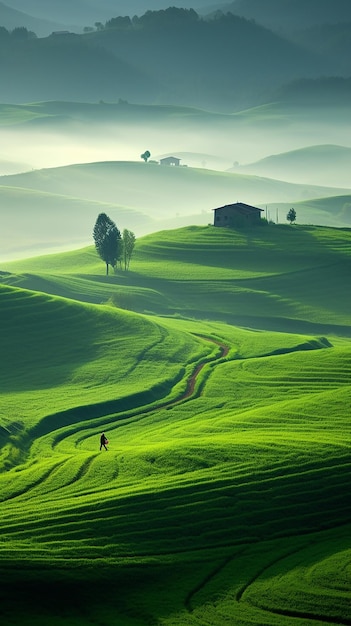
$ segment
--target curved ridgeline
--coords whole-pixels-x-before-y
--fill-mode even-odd
[[[2,384],[0,504],[2,616],[4,623],[69,624],[178,625],[266,625],[350,624],[349,608],[350,516],[350,342],[348,277],[350,264],[350,231],[289,226],[241,232],[209,228],[188,228],[151,235],[138,241],[130,270],[104,277],[104,268],[92,249],[14,263],[3,267],[1,295],[2,358],[0,366]],[[108,451],[99,451],[101,431],[109,437]]]

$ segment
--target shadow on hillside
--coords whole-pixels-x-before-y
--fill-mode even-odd
[[[334,335],[342,337],[351,337],[351,326],[328,324],[323,324],[290,318],[278,317],[242,316],[222,314],[216,312],[214,315],[207,314],[205,318],[209,321],[220,321],[232,325],[248,329],[261,330],[316,336],[329,335]],[[188,315],[194,318],[203,320],[203,313],[196,311],[187,311]]]

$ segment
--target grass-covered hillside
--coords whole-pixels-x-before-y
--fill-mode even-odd
[[[0,418],[0,614],[3,624],[25,625],[174,626],[322,626],[349,623],[351,534],[350,521],[350,369],[351,357],[348,279],[350,268],[350,231],[296,226],[269,226],[244,232],[200,226],[156,233],[138,240],[129,273],[119,269],[106,278],[104,265],[92,248],[20,261],[1,266],[0,300],[2,404]],[[108,451],[99,449],[102,430],[109,437]]]
[[[241,167],[240,172],[280,179],[292,182],[306,182],[318,184],[324,179],[329,180],[329,184],[337,186],[349,185],[349,174],[351,163],[351,148],[343,146],[329,145],[317,145],[280,154],[272,155],[254,163]]]
[[[271,217],[275,220],[277,207],[288,200],[293,203],[328,197],[329,203],[324,205],[323,211],[315,210],[313,203],[298,210],[298,222],[303,223],[317,223],[342,227],[351,225],[350,212],[334,210],[342,195],[348,202],[349,189],[305,184],[297,184],[239,173],[230,173],[201,168],[163,166],[155,163],[113,161],[81,164],[55,168],[48,168],[0,177],[0,195],[2,226],[0,258],[4,259],[81,246],[91,243],[94,223],[100,211],[108,213],[122,231],[127,228],[135,232],[137,237],[163,229],[191,224],[206,225],[213,222],[213,209],[238,200],[265,208],[268,203],[272,205]],[[286,223],[286,211],[281,211],[278,220]],[[17,229],[12,228],[15,219]]]
[[[195,226],[169,231],[163,231],[137,239],[129,272],[119,270],[107,278],[104,264],[99,258],[93,246],[72,252],[1,264],[2,278],[7,284],[37,290],[94,303],[110,302],[119,307],[137,312],[220,320],[235,324],[262,329],[324,333],[349,334],[350,295],[346,287],[350,270],[350,230],[296,225],[263,225],[248,231],[216,228],[212,226]]]
[[[23,104],[0,104],[0,139],[4,148],[0,165],[0,261],[30,256],[89,245],[94,222],[99,212],[107,212],[120,228],[130,228],[138,237],[164,229],[174,229],[192,224],[205,225],[213,221],[212,209],[225,204],[240,201],[267,209],[269,219],[285,224],[287,211],[298,203],[297,219],[300,224],[349,227],[351,220],[347,207],[350,195],[348,150],[345,146],[351,122],[349,107],[306,106],[277,102],[231,114],[211,113],[203,109],[170,105],[135,105],[122,100],[118,103],[97,102],[93,103],[54,101]],[[180,167],[160,167],[159,159],[170,155],[180,158]],[[152,153],[149,162],[145,164],[140,155],[147,149]],[[341,197],[345,198],[345,207],[339,208]]]

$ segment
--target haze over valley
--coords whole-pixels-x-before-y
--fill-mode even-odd
[[[171,6],[164,0],[0,0],[0,383],[0,620],[4,626],[309,626],[350,625],[351,509],[350,505],[351,307],[351,4],[349,0],[175,0]]]
[[[298,201],[328,198],[329,210],[315,213],[313,208],[299,210],[298,222],[340,226],[349,226],[348,207],[351,135],[349,100],[351,80],[346,34],[351,9],[346,2],[287,2],[243,0],[227,3],[198,2],[194,9],[189,2],[178,2],[170,9],[165,2],[140,3],[77,1],[68,3],[14,0],[10,7],[0,3],[0,49],[8,61],[0,67],[1,84],[0,127],[1,146],[0,174],[5,196],[1,211],[28,211],[35,210],[33,191],[43,192],[38,176],[26,176],[31,193],[17,195],[18,173],[90,163],[130,162],[128,182],[104,178],[91,195],[89,185],[74,184],[69,170],[59,173],[71,179],[59,192],[47,172],[45,192],[60,196],[55,202],[66,214],[73,199],[107,202],[126,211],[131,210],[131,222],[138,237],[159,228],[212,222],[212,208],[236,201],[256,204],[265,209],[269,205],[270,217],[276,219],[278,203],[282,207],[278,220],[284,221],[285,206]],[[70,235],[51,237],[44,226],[39,227],[34,241],[12,247],[7,231],[2,235],[1,258],[34,251],[51,250],[47,242],[66,248]],[[154,165],[167,155],[176,157],[194,173],[160,171],[156,173]],[[72,244],[88,244],[91,231],[92,212],[81,215],[81,234],[72,231]],[[151,152],[149,178],[136,165],[145,149]],[[26,20],[26,15],[51,22],[45,32]],[[333,205],[333,196],[345,197],[341,214]],[[19,224],[19,234],[23,229],[23,242],[28,231]],[[47,218],[54,211],[47,203]],[[143,215],[137,224],[132,217]]]
[[[236,201],[247,202],[269,210],[270,219],[285,222],[289,204],[315,199],[328,199],[318,213],[305,205],[298,210],[298,222],[331,225],[349,227],[350,163],[351,127],[349,110],[344,108],[281,103],[262,106],[231,114],[218,113],[194,108],[165,105],[140,105],[125,103],[48,103],[13,105],[4,104],[0,107],[2,154],[0,165],[0,193],[3,215],[1,259],[13,258],[39,252],[90,244],[95,214],[108,209],[121,228],[130,226],[138,237],[157,230],[185,225],[213,223],[213,208]],[[171,155],[180,159],[180,167],[175,168],[159,165],[161,159]],[[75,206],[71,229],[66,229],[66,216],[71,215]],[[152,153],[146,164],[141,157],[146,148]],[[15,237],[11,233],[13,216],[18,222]],[[332,198],[337,196],[345,198],[342,206]],[[49,223],[58,223],[54,230]]]

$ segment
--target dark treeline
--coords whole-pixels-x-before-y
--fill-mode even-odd
[[[6,63],[0,64],[0,80],[3,86],[2,100],[16,102],[59,99],[94,101],[117,101],[121,99],[138,103],[191,105],[214,110],[233,111],[268,102],[283,84],[302,79],[317,79],[322,76],[337,75],[335,61],[274,33],[256,22],[230,13],[217,12],[205,18],[198,15],[195,10],[172,7],[161,11],[147,11],[142,17],[114,16],[104,23],[96,22],[94,27],[86,27],[84,34],[54,33],[49,37],[37,39],[24,28],[15,36],[4,29],[0,35],[0,57],[6,58]]]
[[[37,37],[36,33],[27,29],[26,27],[20,26],[22,27],[17,27],[12,30],[8,30],[8,29],[0,25],[0,42],[5,42],[10,40],[15,41],[23,40],[36,39]]]

